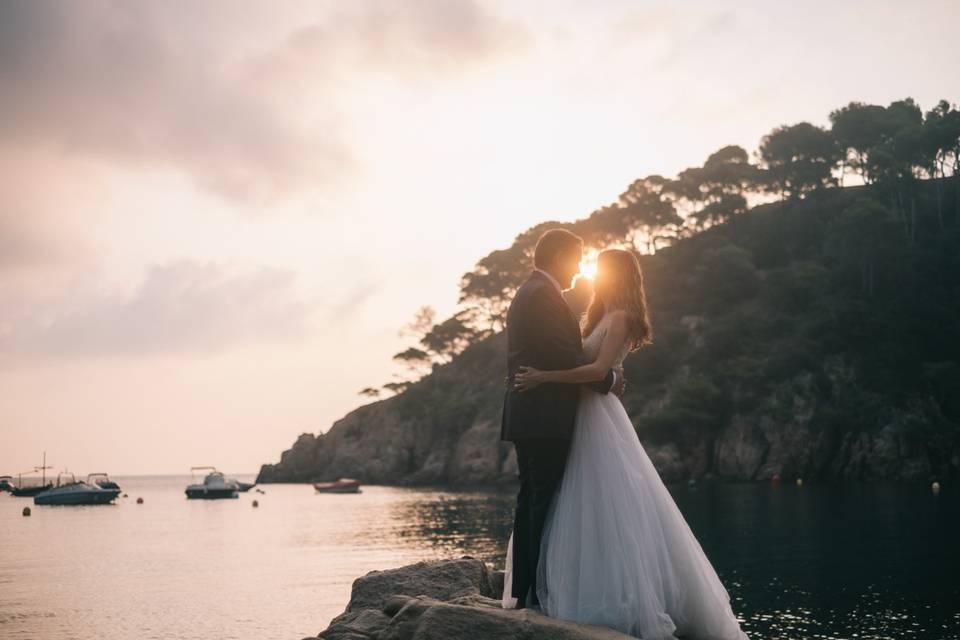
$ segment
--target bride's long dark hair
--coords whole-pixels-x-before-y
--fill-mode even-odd
[[[582,330],[584,336],[589,335],[606,314],[607,310],[612,308],[623,309],[627,315],[628,337],[631,351],[635,351],[643,346],[651,343],[653,334],[647,308],[642,271],[636,255],[632,252],[619,249],[610,249],[599,253],[593,298],[587,311]]]

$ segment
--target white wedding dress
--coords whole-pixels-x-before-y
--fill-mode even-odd
[[[620,400],[614,394],[601,394],[582,387],[575,429],[562,481],[549,510],[542,538],[536,591],[544,614],[587,624],[603,625],[646,640],[689,638],[697,640],[740,640],[747,639],[731,609],[729,595],[644,450]],[[608,315],[583,342],[587,357],[596,358],[609,322]],[[507,550],[503,608],[516,608],[516,599],[511,597],[512,535]],[[625,345],[620,363],[629,352]]]

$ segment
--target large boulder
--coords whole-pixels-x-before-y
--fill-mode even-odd
[[[391,570],[371,572],[355,581],[352,587],[351,598],[347,608],[348,612],[371,608],[382,609],[390,598],[395,595],[424,596],[442,601],[450,601],[460,597],[478,595],[495,597],[491,581],[491,572],[484,562],[468,557],[457,560],[422,562]]]
[[[458,560],[423,562],[393,570],[372,572],[354,582],[350,601],[345,612],[333,620],[328,628],[318,635],[325,640],[454,640],[461,638],[497,640],[628,640],[628,636],[607,628],[584,625],[552,618],[530,610],[505,610],[501,608],[499,598],[503,582],[502,572],[492,572],[482,561],[465,557]]]

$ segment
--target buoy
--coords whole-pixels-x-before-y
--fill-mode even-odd
[[[780,482],[781,478],[779,474],[774,474],[771,479],[771,481],[776,483]]]
[[[29,507],[24,507],[22,514],[23,516],[27,517],[31,515],[31,508]]]
[[[259,504],[257,500],[253,500],[252,503],[252,507],[256,508],[260,505]]]
[[[934,481],[931,486],[932,490],[934,494],[938,494],[940,491],[940,483],[936,481]]]
[[[123,498],[127,498],[128,496],[128,494],[127,493],[123,493],[122,496]]]
[[[798,486],[802,486],[803,484],[803,479],[799,477],[796,480],[796,485]]]
[[[142,497],[138,497],[136,501],[137,504],[143,504],[144,501]]]

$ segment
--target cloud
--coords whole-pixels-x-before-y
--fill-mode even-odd
[[[404,3],[330,3],[320,19],[295,24],[274,37],[269,29],[258,30],[254,16],[278,5],[221,3],[198,7],[193,3],[135,3],[107,0],[61,3],[10,0],[0,4],[0,134],[6,141],[55,144],[70,152],[100,155],[119,164],[172,167],[190,175],[196,184],[237,202],[268,203],[296,191],[324,189],[356,171],[357,159],[347,136],[350,106],[341,99],[349,84],[378,69],[408,78],[428,73],[451,73],[515,48],[524,40],[522,30],[491,15],[474,2],[423,1]]]
[[[91,263],[95,256],[95,247],[84,232],[99,222],[101,216],[95,211],[103,201],[104,193],[98,172],[78,162],[67,163],[46,153],[10,147],[0,150],[0,240],[0,295],[10,295],[6,287],[34,283]]]
[[[447,0],[419,0],[405,3],[387,2],[343,3],[324,20],[295,30],[280,49],[274,52],[274,62],[294,63],[302,71],[306,65],[316,71],[335,72],[339,69],[350,71],[361,68],[394,76],[402,80],[416,82],[449,77],[526,50],[533,40],[531,34],[517,23],[506,21],[486,11],[480,3],[471,1],[451,2]]]
[[[304,299],[295,289],[295,271],[270,267],[245,270],[208,262],[181,260],[150,266],[139,289],[127,295],[98,295],[81,291],[52,305],[14,306],[0,307],[0,355],[30,354],[53,356],[135,355],[165,352],[216,352],[239,344],[300,340],[310,333],[312,320],[321,301]]]

